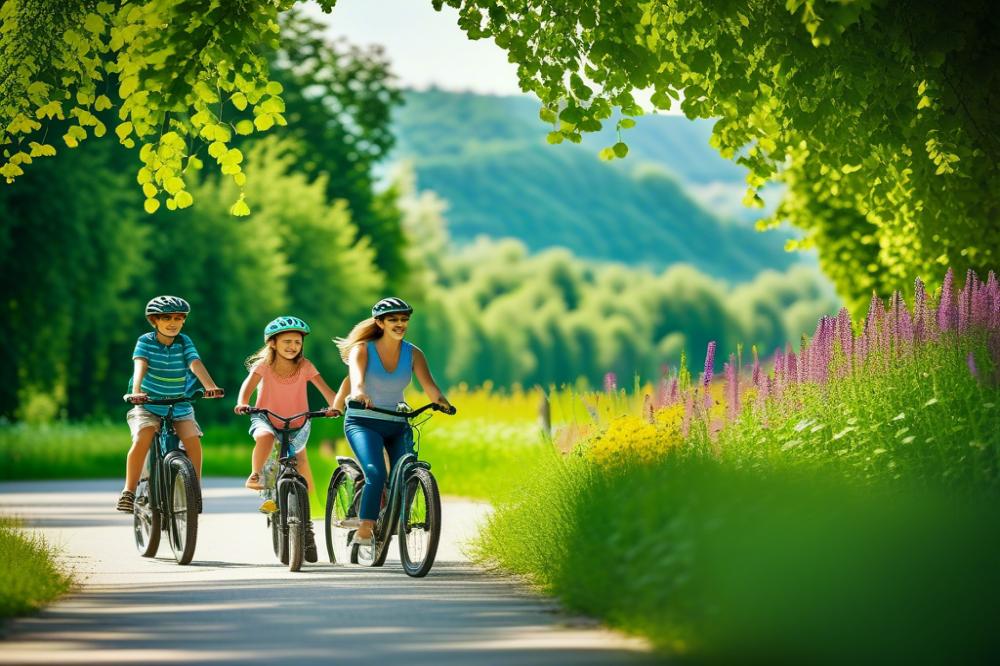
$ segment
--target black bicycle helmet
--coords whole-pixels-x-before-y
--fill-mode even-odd
[[[162,295],[154,298],[147,303],[145,309],[145,315],[148,317],[152,315],[174,313],[181,313],[185,314],[189,313],[191,309],[189,303],[185,300],[176,296]]]
[[[411,306],[401,299],[396,297],[387,297],[377,302],[372,308],[372,317],[376,318],[394,313],[412,314],[413,310]]]
[[[280,316],[268,323],[265,328],[264,335],[264,341],[267,342],[270,338],[279,333],[287,331],[295,331],[300,332],[304,336],[309,334],[311,330],[308,324],[299,318],[292,316]]]

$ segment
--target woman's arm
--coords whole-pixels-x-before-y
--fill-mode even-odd
[[[254,372],[250,372],[241,385],[234,412],[237,414],[246,414],[249,409],[249,401],[250,397],[259,384],[261,376]]]
[[[349,356],[349,373],[350,383],[352,390],[351,399],[361,401],[367,406],[371,406],[371,401],[369,396],[367,395],[364,383],[367,366],[367,345],[363,344],[358,344],[351,349]]]
[[[418,347],[413,347],[413,370],[422,388],[432,402],[433,402],[449,408],[452,407],[434,380],[423,352]]]
[[[333,405],[334,410],[344,414],[346,401],[350,393],[351,386],[349,377],[345,377],[340,386],[334,400]]]

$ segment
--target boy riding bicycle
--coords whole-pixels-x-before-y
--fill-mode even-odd
[[[190,311],[190,305],[182,298],[171,296],[158,296],[147,303],[145,310],[146,319],[155,330],[139,337],[133,355],[134,368],[129,392],[124,399],[136,405],[126,414],[133,441],[127,456],[125,486],[117,502],[116,509],[124,512],[133,512],[135,492],[152,439],[160,427],[161,417],[167,414],[169,407],[153,405],[142,406],[150,394],[158,396],[177,396],[186,394],[193,381],[192,375],[205,386],[205,398],[220,398],[225,392],[215,384],[201,360],[191,339],[180,332]],[[190,403],[180,403],[173,408],[173,425],[199,477],[201,473],[202,452],[200,438],[203,434],[195,419],[193,408]]]

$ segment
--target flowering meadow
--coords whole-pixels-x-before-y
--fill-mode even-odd
[[[716,377],[716,345],[709,343],[703,371],[696,378],[682,365],[658,384],[627,397],[608,376],[604,401],[627,407],[580,431],[567,456],[526,473],[528,489],[499,508],[477,545],[480,559],[531,578],[562,598],[569,606],[646,636],[666,655],[773,663],[839,663],[858,660],[975,661],[1000,653],[1000,640],[993,630],[1000,576],[994,564],[1000,552],[1000,527],[995,519],[1000,491],[1000,288],[993,272],[984,281],[970,272],[959,289],[950,270],[933,296],[918,279],[912,305],[896,293],[886,303],[874,295],[865,320],[854,323],[846,310],[820,319],[813,334],[775,351],[767,364],[752,347],[745,363],[740,348],[729,354]]]

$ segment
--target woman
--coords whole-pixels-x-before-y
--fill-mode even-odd
[[[366,409],[370,406],[394,411],[403,400],[403,393],[414,373],[424,391],[432,401],[449,409],[451,405],[434,381],[422,351],[404,339],[413,309],[400,298],[390,297],[381,300],[372,307],[372,316],[355,325],[347,338],[336,340],[342,357],[348,365],[351,394],[349,400],[364,403],[365,409],[347,408],[344,424],[345,434],[364,471],[365,480],[359,513],[360,522],[352,543],[364,546],[372,545],[372,531],[379,512],[382,492],[387,480],[387,471],[384,465],[383,450],[388,451],[390,468],[404,455],[413,450],[412,430],[404,417],[384,414]]]

